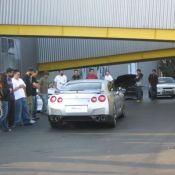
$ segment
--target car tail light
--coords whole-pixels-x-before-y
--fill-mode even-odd
[[[92,101],[93,103],[97,101],[97,98],[96,97],[92,97],[91,99],[91,103]]]
[[[62,97],[58,97],[57,102],[60,103],[64,100],[63,99]]]
[[[100,102],[104,102],[106,99],[107,98],[103,95],[100,95],[98,98],[98,99]]]
[[[56,96],[51,96],[50,98],[50,102],[54,103],[55,101],[56,103]]]

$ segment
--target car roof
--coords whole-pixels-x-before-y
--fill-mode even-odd
[[[66,83],[79,83],[83,82],[81,83],[87,82],[92,83],[90,82],[94,83],[93,82],[105,83],[106,81],[107,80],[95,79],[84,79],[80,80],[72,80]]]

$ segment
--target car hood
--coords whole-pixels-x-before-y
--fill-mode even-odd
[[[157,84],[157,87],[162,88],[175,88],[175,83],[168,83],[164,84]]]
[[[114,80],[114,87],[126,87],[135,85],[136,81],[135,82],[136,75],[134,74],[126,74],[124,75],[118,76],[117,79]]]

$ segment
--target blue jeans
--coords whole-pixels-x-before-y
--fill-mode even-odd
[[[3,130],[4,129],[8,129],[7,114],[8,116],[8,101],[1,101],[1,103],[2,107],[1,105],[2,111],[2,115],[0,119],[0,124]]]
[[[151,88],[150,86],[150,91],[151,99],[156,99],[157,95],[157,87],[156,86],[152,86]]]
[[[142,100],[143,98],[143,93],[142,86],[137,86],[136,90],[137,92],[137,100]]]
[[[40,94],[41,98],[43,102],[42,112],[46,112],[47,111],[48,101],[48,94]]]
[[[22,99],[15,100],[15,125],[21,124],[21,121],[23,124],[27,124],[30,123],[30,115],[29,110],[27,104],[26,98],[20,98]]]
[[[37,109],[37,100],[36,96],[32,96],[32,102],[33,104],[32,115],[34,119],[36,117]]]

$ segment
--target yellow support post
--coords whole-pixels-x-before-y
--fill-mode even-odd
[[[42,63],[38,64],[38,70],[41,71],[52,71],[62,69],[68,69],[84,67],[90,66],[107,65],[114,64],[118,64],[132,62],[143,61],[147,61],[164,58],[164,59],[167,57],[171,57],[175,56],[175,49],[162,49],[164,50],[159,50],[151,51],[141,52],[126,54],[109,56],[92,58],[86,58],[77,60],[73,60],[61,61],[56,62]]]

